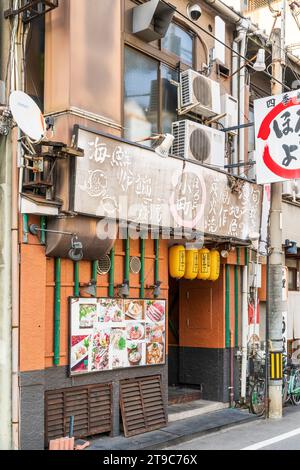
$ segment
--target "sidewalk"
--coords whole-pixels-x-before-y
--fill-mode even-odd
[[[252,421],[258,419],[255,415],[250,414],[248,410],[231,409],[222,410],[169,423],[165,428],[129,438],[125,438],[123,435],[114,438],[106,437],[91,440],[91,444],[88,450],[140,450],[163,449],[169,446],[174,445],[214,432],[243,423]]]

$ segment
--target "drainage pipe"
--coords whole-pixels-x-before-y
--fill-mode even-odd
[[[246,396],[246,388],[247,366],[247,347],[248,325],[248,260],[246,255],[247,249],[245,251],[245,264],[242,269],[242,356],[241,379],[241,397],[245,402]]]
[[[97,285],[98,271],[98,262],[96,259],[94,262],[93,260],[92,267],[92,279]]]
[[[58,366],[60,362],[60,325],[61,303],[61,259],[56,257],[55,262],[55,298],[54,321],[54,366]]]
[[[23,243],[27,244],[28,242],[29,224],[28,220],[29,220],[28,216],[27,214],[23,214]]]
[[[234,281],[235,289],[234,287],[235,295],[235,339],[234,344],[235,342],[235,347],[239,347],[239,269],[240,269],[238,265],[235,265],[234,270]]]
[[[230,347],[230,265],[226,263],[226,277],[225,284],[226,282],[225,293],[225,347],[228,348]]]
[[[155,283],[156,285],[158,281],[159,283],[159,254],[160,242],[159,238],[157,239],[155,239],[155,273],[154,280],[155,278]]]
[[[74,295],[75,297],[79,297],[80,296],[79,285],[79,262],[77,261],[75,262],[74,263]]]
[[[140,252],[141,252],[140,256],[141,262],[140,281],[140,296],[142,300],[145,296],[145,240],[142,236],[141,238],[140,241]]]
[[[115,297],[114,296],[114,282],[115,264],[115,250],[114,246],[111,250],[110,254],[110,258],[111,266],[109,274],[109,289],[108,296],[111,298]]]
[[[46,234],[44,230],[46,229],[46,218],[45,216],[41,216],[40,221],[40,226],[41,230],[40,235],[40,241],[42,245],[45,245],[46,243],[46,238],[45,236]]]
[[[127,237],[125,241],[125,274],[124,281],[127,281],[128,283],[128,288],[130,289],[130,247],[130,243],[129,232],[127,229]]]

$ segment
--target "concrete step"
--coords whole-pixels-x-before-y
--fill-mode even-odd
[[[179,421],[180,420],[209,413],[228,408],[229,407],[228,403],[224,403],[204,400],[197,400],[186,403],[168,405],[168,418],[169,422]]]
[[[169,387],[168,394],[168,404],[171,405],[186,403],[201,399],[202,398],[202,394],[200,390],[186,387]]]

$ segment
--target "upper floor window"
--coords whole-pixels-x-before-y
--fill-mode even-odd
[[[167,52],[169,52],[175,55],[179,58],[181,62],[192,67],[193,65],[193,36],[175,23],[171,23],[171,24],[166,35],[161,42],[161,48]]]
[[[172,123],[177,120],[177,88],[172,84],[171,80],[178,81],[178,72],[154,59],[151,58],[132,48],[125,47],[125,69],[124,118],[124,137],[130,141],[137,142],[158,133],[171,133]],[[143,143],[150,146],[150,140]]]

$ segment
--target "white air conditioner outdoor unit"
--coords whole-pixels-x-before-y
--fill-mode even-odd
[[[210,117],[221,114],[220,89],[220,84],[190,69],[188,69],[180,74],[180,87],[181,111],[183,112],[185,108],[195,113],[205,117]]]
[[[283,197],[290,198],[292,198],[294,200],[299,199],[300,195],[300,189],[299,184],[300,180],[296,179],[292,180],[283,181],[282,192]]]
[[[218,168],[224,169],[225,151],[225,133],[210,127],[188,120],[173,122],[172,128],[172,132],[175,138],[171,152],[174,155],[186,159],[195,160],[203,164],[214,166]]]
[[[221,120],[220,121],[226,130],[227,129],[238,125],[238,102],[235,98],[228,94],[225,94],[221,96],[221,112],[222,114],[226,113],[226,116]],[[237,135],[237,130],[234,130],[229,132],[233,135]]]

